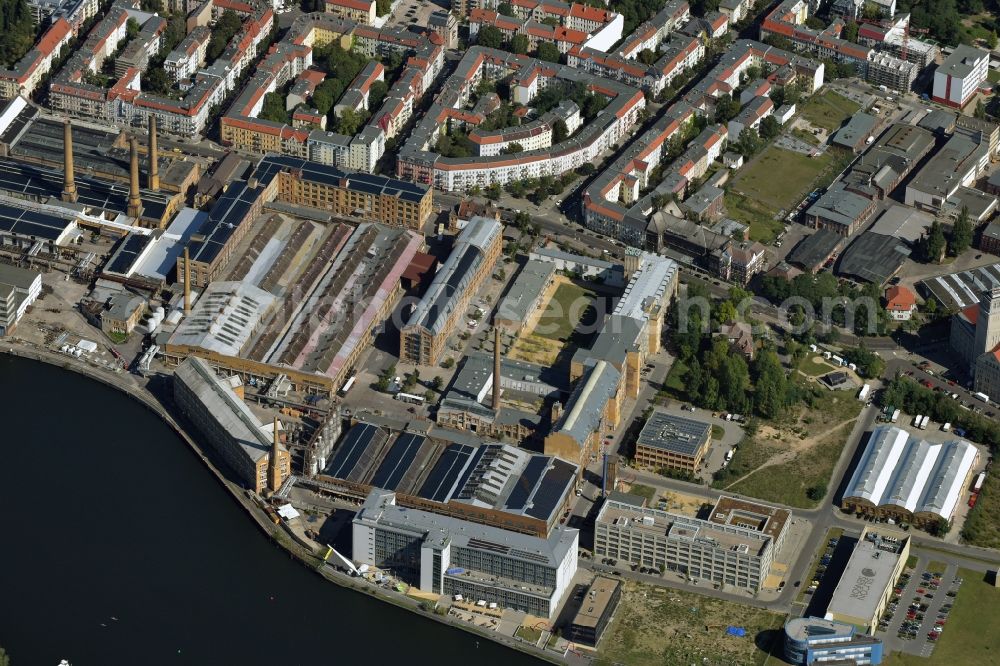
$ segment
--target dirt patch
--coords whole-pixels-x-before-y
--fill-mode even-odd
[[[621,603],[614,620],[600,646],[597,663],[604,664],[618,663],[630,666],[661,666],[665,664],[699,664],[705,666],[755,666],[763,663],[783,624],[786,616],[732,602],[705,597],[689,592],[669,589],[628,581],[625,585]],[[737,636],[726,633],[729,626],[742,628],[744,636]]]

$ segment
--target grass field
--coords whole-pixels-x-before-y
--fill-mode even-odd
[[[887,666],[946,666],[995,664],[1000,662],[1000,632],[996,631],[996,614],[991,610],[985,613],[983,609],[995,609],[1000,603],[1000,590],[985,582],[982,573],[960,568],[957,575],[965,580],[956,599],[947,625],[930,658],[926,658],[898,653],[890,654],[882,663]]]
[[[675,360],[668,375],[665,380],[664,387],[676,395],[681,396],[685,394],[685,387],[682,379],[687,372],[687,366],[679,360]]]
[[[568,339],[587,310],[594,303],[595,293],[569,281],[560,283],[547,303],[531,334],[563,342]]]
[[[821,499],[813,499],[808,495],[810,488],[826,488],[834,468],[854,424],[847,424],[833,431],[814,444],[796,453],[789,461],[767,466],[730,487],[730,491],[799,508],[815,508]]]
[[[771,647],[775,638],[780,638],[780,630],[785,620],[784,615],[731,602],[705,597],[689,592],[658,587],[627,581],[619,608],[612,623],[601,642],[596,663],[604,665],[651,666],[698,664],[708,666],[760,666],[767,658],[767,653],[757,646]],[[730,625],[742,627],[747,631],[744,637],[728,636],[725,629]]]
[[[656,489],[647,485],[639,484],[633,484],[629,490],[630,494],[637,495],[645,498],[651,505],[656,495]]]
[[[798,365],[798,370],[810,376],[817,377],[822,376],[836,368],[828,363],[819,355],[815,355],[806,358]]]
[[[964,541],[973,545],[990,548],[1000,548],[1000,522],[997,518],[1000,513],[1000,475],[994,474],[987,474],[975,507],[970,510],[962,529],[962,537]]]
[[[580,322],[593,307],[595,293],[570,281],[566,280],[559,284],[546,303],[532,330],[519,336],[511,348],[509,356],[524,361],[549,366],[553,365]]]
[[[541,636],[541,631],[532,627],[521,626],[515,631],[515,635],[530,643],[535,644]]]
[[[827,91],[819,95],[814,95],[798,108],[798,113],[814,126],[821,127],[830,131],[838,129],[846,119],[859,110],[858,104],[833,91]]]
[[[831,149],[816,157],[811,157],[772,145],[765,149],[758,159],[740,171],[726,195],[725,202],[729,216],[750,224],[750,238],[769,244],[784,227],[784,222],[773,218],[781,211],[789,212],[825,177],[833,178],[842,168],[846,157],[839,151]]]
[[[713,487],[802,508],[813,508],[819,503],[808,496],[810,488],[826,488],[834,468],[862,406],[850,393],[823,391],[812,406],[793,410],[777,420],[760,425],[754,437],[740,443],[731,462],[712,483]]]

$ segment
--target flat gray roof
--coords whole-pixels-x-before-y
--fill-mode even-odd
[[[892,204],[876,221],[868,231],[888,236],[892,236],[903,239],[911,243],[916,242],[932,224],[934,218],[929,214],[910,207],[897,204]]]
[[[894,583],[892,576],[901,554],[899,546],[891,548],[881,542],[862,539],[857,544],[839,581],[827,610],[827,614],[834,614],[843,618],[857,618],[869,624],[873,619],[883,594],[888,587]]]
[[[524,323],[528,318],[540,295],[547,285],[555,272],[555,264],[537,260],[529,260],[520,272],[511,286],[508,292],[499,305],[496,316],[502,318]]]

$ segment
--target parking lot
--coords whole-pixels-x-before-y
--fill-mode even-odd
[[[915,569],[906,569],[895,589],[893,598],[881,622],[876,636],[884,642],[886,652],[899,651],[928,658],[933,652],[936,640],[946,630],[954,597],[962,583],[960,579],[956,579],[957,567],[953,565],[942,566],[925,558],[919,558]]]

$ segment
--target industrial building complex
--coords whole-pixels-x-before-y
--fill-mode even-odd
[[[421,2],[242,0],[28,0],[3,7],[11,35],[0,74],[0,333],[4,352],[46,361],[101,379],[155,410],[274,543],[329,580],[553,662],[759,663],[765,652],[793,664],[880,664],[895,651],[928,657],[955,607],[997,559],[995,449],[1000,436],[1000,121],[993,87],[999,69],[986,10],[949,31],[951,10],[932,17],[925,3],[884,0],[747,0],[584,3],[552,0]],[[104,410],[88,417],[116,434],[120,419]],[[394,627],[376,623],[378,636],[395,641]]]

